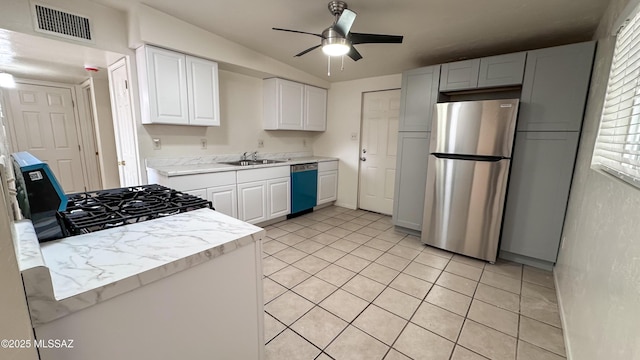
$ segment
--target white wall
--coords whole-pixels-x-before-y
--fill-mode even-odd
[[[563,314],[568,358],[576,360],[618,360],[640,359],[640,231],[640,189],[634,188],[609,176],[590,169],[590,162],[598,127],[613,52],[614,38],[610,36],[612,26],[628,0],[613,0],[602,20],[595,37],[599,42],[588,103],[560,252],[555,270]]]
[[[10,167],[8,138],[5,130],[2,103],[2,93],[0,89],[0,290],[0,339],[32,339],[33,334],[21,277],[18,267],[12,238],[10,210],[9,200],[5,198],[7,186],[6,181],[7,174],[4,170],[4,162],[8,160]],[[16,360],[34,360],[38,358],[35,349],[10,349],[0,348],[0,358]]]
[[[260,153],[312,151],[312,142],[321,134],[313,132],[291,131],[266,131],[262,129],[262,96],[263,81],[259,78],[227,71],[219,71],[219,82],[221,126],[217,127],[201,127],[166,125],[139,125],[138,135],[141,158],[158,157],[169,158],[173,157],[241,153],[247,151],[256,151]],[[154,150],[152,138],[160,138],[162,146],[160,150]],[[201,149],[201,139],[207,139],[207,149]],[[258,148],[258,139],[263,139],[264,148]]]
[[[316,140],[313,147],[314,155],[339,157],[339,167],[339,176],[337,205],[355,209],[358,203],[358,176],[362,102],[362,94],[366,92],[401,88],[401,74],[385,76],[333,83],[329,91],[328,100],[328,116],[327,131],[321,134]],[[351,133],[357,133],[357,140],[351,140]]]
[[[103,185],[105,189],[120,187],[119,178],[116,148],[114,134],[114,130],[109,91],[109,83],[107,79],[103,78],[92,78],[94,98],[95,100],[95,114],[97,118],[96,137],[100,160],[100,168]]]

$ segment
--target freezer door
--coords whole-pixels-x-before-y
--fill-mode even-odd
[[[438,158],[432,155],[429,158],[422,237],[422,242],[443,249],[492,262],[496,261],[510,160],[506,159],[495,161],[478,161]]]
[[[430,153],[444,153],[489,156],[511,157],[517,115],[518,99],[507,99],[505,100],[470,101],[436,104],[432,127]]]

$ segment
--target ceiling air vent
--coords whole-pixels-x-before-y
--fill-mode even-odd
[[[86,42],[93,42],[89,18],[37,4],[33,4],[33,13],[35,21],[35,30],[39,32],[45,33],[56,36]]]

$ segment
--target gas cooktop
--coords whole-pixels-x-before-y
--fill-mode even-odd
[[[159,185],[143,185],[141,186],[71,194],[67,196],[68,201],[66,210],[58,212],[59,217],[65,236],[77,235],[149,220],[172,215],[202,208],[208,208],[213,209],[211,202],[189,194],[184,193]]]

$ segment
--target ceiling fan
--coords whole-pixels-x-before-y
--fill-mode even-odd
[[[302,31],[279,28],[272,28],[274,30],[306,34],[316,36],[321,38],[321,44],[309,48],[295,55],[295,57],[301,56],[317,48],[322,47],[323,52],[330,57],[337,56],[347,55],[355,61],[362,59],[362,55],[357,51],[353,45],[359,44],[380,43],[402,43],[403,36],[393,35],[371,34],[349,32],[356,18],[356,13],[347,8],[347,4],[343,1],[331,1],[328,5],[328,9],[335,18],[334,23],[320,34],[313,33]]]

